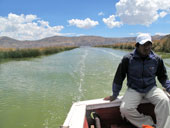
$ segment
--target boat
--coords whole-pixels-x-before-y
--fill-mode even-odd
[[[110,101],[106,101],[102,99],[97,99],[84,101],[74,102],[62,126],[59,127],[62,128],[137,128],[134,126],[129,122],[121,117],[120,109],[119,108],[121,103],[122,97],[117,97],[119,98],[111,102]],[[146,100],[142,100],[140,104],[137,109],[138,109],[139,112],[144,114],[146,115],[150,115],[153,119],[156,124],[156,120],[154,112],[154,105],[153,105]]]

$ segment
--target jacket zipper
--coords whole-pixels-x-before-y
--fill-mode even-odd
[[[144,77],[143,79],[144,75],[144,61],[143,59],[143,64],[142,77],[142,86],[144,86]]]

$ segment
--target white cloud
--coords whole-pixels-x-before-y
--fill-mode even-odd
[[[129,33],[130,36],[136,36],[136,34],[134,33]]]
[[[104,16],[104,13],[103,12],[99,12],[98,15],[100,16]]]
[[[161,18],[165,17],[167,14],[167,12],[163,11],[161,12],[159,13],[161,14],[159,14]]]
[[[91,20],[90,18],[86,18],[85,20],[75,19],[68,20],[69,25],[79,27],[77,28],[82,28],[86,29],[94,27],[99,24],[98,21]]]
[[[165,36],[166,35],[170,34],[170,33],[165,33],[157,32],[159,33],[155,33],[155,35]]]
[[[8,36],[16,39],[23,40],[35,40],[51,36],[57,35],[61,35],[59,32],[65,27],[61,26],[50,26],[48,22],[46,21],[41,20],[35,15],[23,15],[25,14],[18,15],[11,13],[7,15],[9,16],[7,17],[0,17],[0,36]]]
[[[45,21],[41,20],[43,21],[39,21],[37,22],[41,24],[40,25],[45,27],[49,27],[49,22]]]
[[[116,4],[116,9],[117,11],[116,15],[119,16],[121,21],[125,24],[130,24],[132,25],[139,24],[148,26],[154,22],[159,18],[161,18],[168,14],[169,13],[170,15],[170,0],[135,0],[121,0],[117,3]]]
[[[110,28],[117,27],[121,27],[119,26],[123,25],[122,22],[116,21],[116,20],[114,15],[112,15],[108,18],[103,18],[103,22]]]

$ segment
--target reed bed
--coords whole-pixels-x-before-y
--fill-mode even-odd
[[[26,48],[22,49],[8,48],[0,48],[0,59],[19,58],[38,57],[36,56],[48,55],[61,52],[63,51],[70,50],[75,48],[77,47],[66,46],[68,47],[52,47],[36,48]]]

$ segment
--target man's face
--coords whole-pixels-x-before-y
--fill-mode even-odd
[[[142,56],[146,56],[149,55],[150,52],[152,47],[152,43],[148,41],[149,42],[144,43],[146,44],[140,45],[139,44],[138,50]]]

